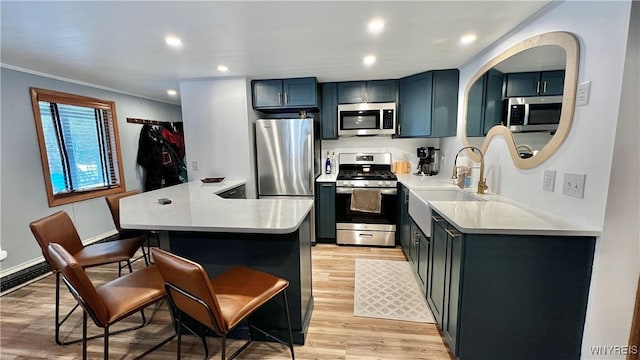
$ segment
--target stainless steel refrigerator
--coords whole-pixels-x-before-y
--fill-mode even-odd
[[[315,178],[320,175],[321,163],[319,133],[319,121],[314,118],[270,118],[270,119],[256,119],[256,156],[259,198],[306,198],[314,201]],[[315,244],[315,205],[311,211],[312,244]]]

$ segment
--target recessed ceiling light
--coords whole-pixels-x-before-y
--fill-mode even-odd
[[[170,90],[167,90],[167,94],[171,96],[175,96],[177,93],[177,91],[172,89],[168,89]]]
[[[468,34],[463,36],[462,36],[460,40],[461,43],[467,45],[465,44],[469,44],[475,41],[477,37],[476,36],[475,34]]]
[[[169,46],[174,47],[178,47],[182,46],[182,42],[180,38],[173,36],[167,36],[165,39],[166,42]]]
[[[363,61],[365,65],[371,65],[376,62],[376,57],[372,55],[369,55],[364,57]]]
[[[377,18],[372,20],[368,23],[368,31],[373,34],[377,34],[383,31],[385,23],[382,19]]]
[[[227,66],[223,65],[220,65],[217,67],[218,71],[225,72],[227,72],[229,70]]]

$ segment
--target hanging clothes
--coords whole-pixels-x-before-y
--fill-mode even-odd
[[[181,178],[180,174],[186,171],[183,160],[179,155],[176,147],[169,142],[163,135],[164,128],[160,127],[156,128],[148,124],[144,124],[141,130],[137,158],[137,163],[145,169],[144,191],[148,191],[164,187],[182,183],[187,178]]]

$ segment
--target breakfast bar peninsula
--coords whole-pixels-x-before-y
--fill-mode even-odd
[[[311,221],[312,200],[294,199],[227,199],[218,195],[244,185],[244,181],[226,180],[220,183],[203,183],[195,181],[160,189],[120,199],[120,222],[123,229],[131,229],[158,231],[160,236],[160,247],[166,250],[199,263],[204,267],[211,278],[233,266],[242,265],[270,273],[288,280],[290,284],[287,292],[294,343],[303,345],[313,307],[311,249],[312,230]],[[278,335],[287,328],[282,304],[273,298],[273,304],[268,304],[255,314],[253,323]],[[240,326],[238,336],[245,336],[247,329]],[[170,199],[169,204],[160,204],[159,199]]]

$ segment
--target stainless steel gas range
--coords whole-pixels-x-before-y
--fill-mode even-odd
[[[348,245],[395,246],[395,238],[397,211],[397,178],[391,171],[391,153],[340,153],[339,158],[339,169],[336,186],[336,228],[337,244]]]

